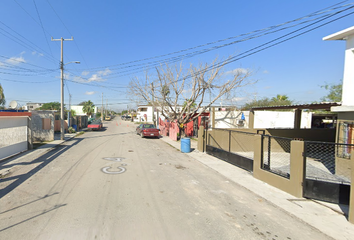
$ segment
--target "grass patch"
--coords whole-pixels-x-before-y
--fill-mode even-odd
[[[75,136],[76,137],[81,135],[85,133],[84,131],[82,131],[78,132]]]

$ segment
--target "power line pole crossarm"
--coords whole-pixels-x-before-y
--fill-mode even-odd
[[[51,41],[61,41],[61,60],[60,64],[61,74],[61,120],[61,140],[64,140],[64,88],[63,90],[64,84],[64,71],[63,54],[63,42],[66,41],[73,41],[73,37],[70,38],[72,39],[66,39],[62,38],[58,39],[53,39],[53,37],[52,36]]]

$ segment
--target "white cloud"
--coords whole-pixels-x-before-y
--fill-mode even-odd
[[[270,72],[268,70],[264,70],[263,72],[264,74],[268,74]]]
[[[89,71],[85,71],[81,73],[83,74],[81,75],[85,76],[89,75],[90,72]]]
[[[84,93],[87,95],[92,95],[96,93],[93,91],[89,92]]]
[[[230,75],[243,74],[248,74],[249,72],[249,70],[244,68],[236,68],[236,69],[229,71],[225,72],[226,75]]]
[[[96,74],[92,74],[92,76],[86,81],[89,82],[94,82],[92,81],[99,82],[104,81],[104,79],[102,77],[107,75],[111,73],[111,69],[110,71],[108,68],[102,71],[97,72]]]
[[[34,51],[33,50],[32,55],[37,55],[43,57],[44,55],[44,54]]]
[[[5,61],[8,63],[13,65],[17,65],[21,63],[25,63],[26,62],[24,58],[22,57],[24,56],[19,56],[21,57],[12,57]]]
[[[235,102],[239,101],[243,101],[247,98],[241,97],[234,97],[236,98],[232,98],[231,101],[237,101]]]

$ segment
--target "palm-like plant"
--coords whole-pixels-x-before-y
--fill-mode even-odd
[[[4,106],[6,102],[4,92],[2,87],[0,83],[0,106]]]
[[[87,116],[91,116],[95,109],[95,105],[90,100],[88,101],[87,101],[84,103],[83,108],[82,107],[84,114],[85,112]]]

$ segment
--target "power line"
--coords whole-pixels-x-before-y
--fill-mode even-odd
[[[330,11],[337,10],[335,9],[343,8],[347,6],[354,5],[354,3],[348,4],[333,8],[330,7],[332,7],[345,2],[347,1],[343,1],[341,2],[331,6],[304,16],[296,19],[292,20],[276,25],[261,29],[252,31],[247,33],[215,41],[193,47],[161,55],[156,56],[128,62],[109,66],[99,67],[95,68],[91,68],[91,70],[94,70],[106,68],[110,68],[118,66],[127,65],[133,63],[159,58],[172,55],[174,54],[183,52],[202,47],[206,46],[236,38],[249,35],[260,32],[265,32],[281,26],[286,25],[290,23],[300,21],[306,18],[312,17],[314,16],[321,15]],[[181,57],[185,55],[180,55],[177,57]],[[205,49],[201,50],[198,51],[205,51]],[[281,30],[283,30],[288,28],[284,28]],[[314,20],[310,20],[308,21],[312,21]],[[158,61],[156,62],[160,62],[162,61]]]
[[[221,63],[215,64],[211,66],[206,69],[208,71],[212,70],[222,65],[226,65],[257,53],[285,42],[302,35],[317,29],[330,23],[331,23],[348,16],[352,14],[354,14],[354,12],[351,12],[342,16],[327,22],[315,27],[303,32],[296,35],[288,38],[279,42],[277,42],[269,46],[263,48],[260,47],[262,47],[276,41],[288,36],[299,31],[318,23],[345,11],[354,8],[354,6],[353,6],[338,12],[332,15],[318,21],[296,30],[277,38],[267,42],[249,50],[230,58],[230,59],[225,62],[227,63]],[[181,81],[184,79],[192,77],[193,76],[189,74],[181,79],[176,80],[175,82]],[[201,72],[206,70],[204,69],[202,70],[195,73],[197,74]],[[255,51],[253,51],[259,48],[262,48],[260,49]]]
[[[66,29],[71,36],[73,36],[73,35],[67,27],[63,21],[55,10],[51,3],[47,0],[46,0],[49,5],[55,14]],[[81,56],[84,61],[85,64],[88,68],[88,66],[84,57],[82,54],[82,53],[77,43],[76,42],[75,40],[74,43],[78,50]]]
[[[53,55],[50,47],[49,44],[48,40],[46,36],[45,29],[44,29],[42,21],[37,7],[35,0],[33,0],[34,5],[38,16],[41,27],[43,31],[44,36],[49,49],[52,56],[53,58]]]

